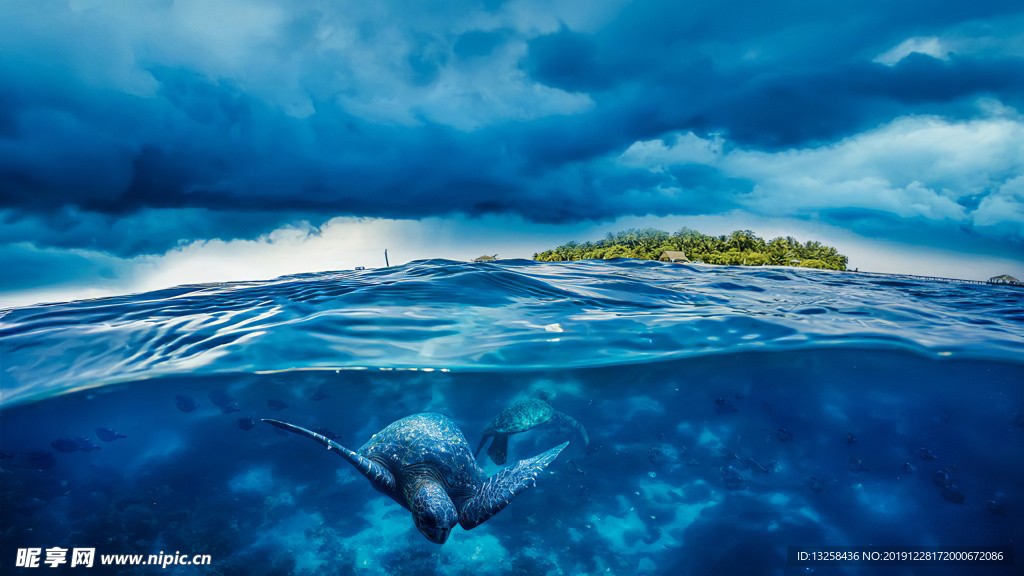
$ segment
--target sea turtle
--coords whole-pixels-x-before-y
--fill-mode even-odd
[[[507,458],[509,435],[523,432],[544,424],[550,423],[565,431],[574,427],[581,437],[584,450],[589,444],[589,439],[585,430],[574,418],[554,410],[545,400],[538,398],[529,398],[515,402],[504,410],[486,426],[474,456],[478,455],[489,438],[494,437],[487,453],[496,465],[504,464]]]
[[[538,475],[567,446],[566,442],[535,457],[521,461],[488,478],[478,465],[463,434],[454,422],[442,414],[422,413],[406,417],[389,425],[375,435],[355,453],[320,434],[286,423],[269,419],[262,420],[281,429],[302,435],[317,441],[347,460],[368,479],[374,488],[395,500],[398,504],[411,511],[416,527],[430,541],[442,545],[447,539],[451,529],[457,523],[467,530],[474,528],[502,510],[514,497],[534,485]]]

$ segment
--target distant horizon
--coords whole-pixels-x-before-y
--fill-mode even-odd
[[[468,262],[481,256],[498,254],[498,260],[533,260],[533,255],[571,241],[581,242],[602,240],[606,234],[630,228],[645,228],[649,226],[628,226],[606,229],[599,225],[594,226],[594,230],[605,230],[585,237],[572,237],[546,242],[541,248],[540,241],[527,239],[522,242],[539,246],[537,250],[523,249],[520,243],[512,244],[507,251],[496,245],[489,247],[481,240],[474,240],[472,249],[453,235],[447,238],[441,251],[432,254],[429,247],[420,249],[414,257],[408,257],[400,241],[387,248],[383,242],[377,250],[363,248],[358,251],[359,255],[338,266],[317,268],[314,257],[329,252],[340,256],[343,251],[339,246],[328,246],[338,232],[336,224],[326,226],[316,231],[293,228],[254,242],[210,242],[198,243],[156,259],[131,262],[121,270],[123,275],[109,277],[106,284],[81,285],[73,283],[53,288],[0,292],[0,308],[5,308],[139,294],[186,285],[268,281],[296,274],[350,271],[360,266],[369,269],[385,268],[384,249],[388,250],[391,268],[417,261],[439,259]],[[955,253],[933,254],[932,258],[922,258],[918,250],[900,256],[898,247],[881,243],[877,246],[868,245],[851,253],[839,243],[835,247],[850,258],[848,272],[907,275],[962,280],[984,281],[1005,274],[1024,280],[1024,263],[994,259],[971,260],[973,275],[954,275],[964,263],[951,263],[945,258],[958,257]],[[878,261],[890,263],[890,268],[869,269],[861,263],[870,254],[883,254],[887,257]],[[770,235],[758,234],[766,239],[790,235],[802,242],[814,240],[829,244],[828,240],[806,234],[791,233]],[[481,222],[478,227],[467,229],[477,235],[491,227]],[[916,265],[894,267],[893,262]],[[273,264],[267,262],[268,253],[273,254]],[[361,225],[373,225],[373,222],[362,219]],[[430,233],[420,230],[419,239]],[[946,262],[947,266],[935,266],[938,261]],[[1005,270],[994,274],[984,270]],[[699,227],[689,227],[704,233]],[[301,259],[289,256],[304,255]]]

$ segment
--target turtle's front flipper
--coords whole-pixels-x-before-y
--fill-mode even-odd
[[[378,490],[387,494],[395,493],[395,480],[393,475],[381,465],[354,452],[329,439],[322,435],[300,427],[273,419],[262,419],[262,421],[284,430],[310,438],[326,446],[328,450],[336,453],[348,461],[362,473]]]
[[[586,449],[589,445],[589,438],[583,426],[570,416],[560,412],[556,412],[554,416],[557,420],[560,427],[565,428],[574,428],[579,434],[582,440],[582,448]]]
[[[503,469],[481,485],[475,496],[462,506],[459,515],[459,524],[466,530],[474,528],[502,510],[517,495],[534,485],[537,477],[558,455],[569,444],[566,442],[535,457],[518,462],[515,466]]]

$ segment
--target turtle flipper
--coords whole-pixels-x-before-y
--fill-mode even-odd
[[[488,434],[484,434],[482,437],[480,442],[475,452],[474,453],[474,457],[477,457],[479,453],[486,443],[488,439],[492,436]]]
[[[493,440],[490,447],[488,449],[487,453],[495,464],[502,465],[506,462],[508,453],[508,434],[497,433],[493,435]]]
[[[515,466],[504,469],[485,481],[474,496],[461,507],[459,514],[459,524],[466,530],[474,528],[499,512],[517,495],[534,485],[537,477],[559,454],[569,444],[566,442],[535,457],[518,462]]]
[[[572,417],[566,414],[560,412],[556,412],[555,415],[560,426],[564,428],[574,428],[579,434],[582,440],[582,448],[586,449],[589,445],[589,438],[584,427]]]
[[[393,494],[395,489],[395,479],[392,473],[379,464],[352,451],[322,435],[300,427],[273,419],[262,419],[262,421],[284,430],[310,438],[326,446],[328,450],[335,452],[349,462],[370,481],[376,489],[387,494]]]

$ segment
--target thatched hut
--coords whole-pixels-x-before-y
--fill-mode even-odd
[[[1019,280],[1009,275],[1005,275],[995,276],[997,277],[990,278],[988,282],[992,284],[1005,284],[1020,285],[1024,284]]]
[[[686,256],[684,251],[664,251],[659,258],[659,261],[666,262],[681,262],[686,263],[690,262]]]

